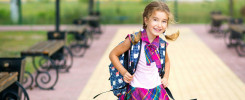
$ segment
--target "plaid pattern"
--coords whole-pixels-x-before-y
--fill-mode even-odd
[[[133,73],[135,72],[137,63],[138,63],[138,59],[139,55],[141,42],[138,42],[138,43],[132,46],[130,52],[130,60],[129,67],[132,67],[133,69]],[[159,70],[160,75],[163,71],[164,73],[165,61],[165,53],[166,49],[165,44],[168,43],[159,37],[160,45],[158,46],[160,46],[157,50],[158,53],[159,51],[160,58],[160,62],[163,67],[158,68]],[[131,35],[131,39],[135,38],[133,37],[135,36],[139,33],[137,31],[136,34],[135,32],[133,36],[133,34],[129,34]]]
[[[165,90],[162,85],[160,85],[152,89],[137,88],[137,87],[128,86],[126,94],[123,95],[119,97],[119,100],[169,100],[169,98]]]
[[[143,30],[142,33],[141,37],[142,41],[146,42],[146,44],[144,48],[145,49],[146,65],[150,65],[152,63],[150,62],[155,62],[157,67],[157,68],[161,68],[161,65],[159,53],[158,54],[157,50],[159,46],[159,36],[156,37],[152,42],[151,44],[148,38],[147,34],[145,30]]]

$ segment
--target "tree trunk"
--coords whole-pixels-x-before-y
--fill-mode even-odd
[[[19,13],[18,0],[11,0],[10,3],[11,17],[12,22],[15,24],[17,24],[19,21]]]
[[[88,10],[89,14],[92,14],[93,10],[93,8],[94,0],[89,0],[89,5]]]
[[[234,7],[233,0],[229,0],[229,12],[231,17],[235,17],[233,15],[233,9]]]

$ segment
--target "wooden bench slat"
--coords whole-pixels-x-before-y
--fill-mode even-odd
[[[26,52],[30,52],[36,50],[36,48],[39,48],[40,44],[41,46],[43,42],[38,42],[40,43],[37,43],[33,46],[26,50]]]
[[[41,47],[37,50],[36,51],[40,53],[45,52],[43,51],[47,51],[47,49],[52,48],[57,45],[55,43],[54,41],[44,41],[44,45],[40,46]]]
[[[1,72],[0,78],[0,82],[3,82],[8,76],[9,78],[9,73],[7,72]]]
[[[231,18],[228,16],[226,16],[218,14],[215,14],[211,16],[214,20],[229,20]]]
[[[52,44],[54,45],[49,48],[46,48],[44,52],[44,53],[49,52],[49,56],[50,56],[58,50],[64,46],[64,41],[58,41],[60,42],[55,42]]]
[[[237,25],[233,24],[229,26],[232,30],[237,31],[237,32],[243,34],[241,33],[245,33],[245,25]]]
[[[85,20],[99,20],[99,17],[97,16],[88,16],[81,19]]]
[[[88,25],[84,24],[86,25],[79,25],[69,26],[66,31],[69,32],[79,32],[77,33],[81,34],[87,29]]]
[[[0,79],[4,76],[9,74],[7,73],[9,72],[1,72],[0,75]],[[1,82],[1,81],[0,80],[0,82]]]
[[[17,81],[18,73],[19,72],[12,72],[8,74],[8,77],[5,77],[0,80],[2,80],[4,81],[0,81],[0,91],[2,91],[6,88],[8,87],[16,81]]]
[[[36,44],[25,51],[20,52],[25,55],[30,55],[35,54],[39,55],[37,54],[43,54],[51,56],[49,55],[51,55],[58,50],[64,46],[64,44],[65,44],[63,40],[50,40],[46,41],[43,41]]]

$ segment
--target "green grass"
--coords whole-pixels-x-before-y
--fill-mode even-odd
[[[0,44],[1,42],[0,49],[0,57],[9,57],[7,58],[16,57],[21,57],[20,52],[27,49],[31,46],[35,44],[40,41],[45,40],[46,40],[46,32],[44,31],[12,31],[10,32],[0,32]],[[33,72],[33,70],[34,70],[32,66],[31,59],[27,57],[26,60],[26,65],[25,67],[26,71]],[[38,59],[40,59],[39,57]]]

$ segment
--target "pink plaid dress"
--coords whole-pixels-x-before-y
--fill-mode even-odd
[[[127,88],[127,90],[126,94],[119,97],[119,100],[169,100],[169,98],[163,86],[161,85],[158,86],[152,89],[148,89],[140,88],[133,87],[129,85]]]

